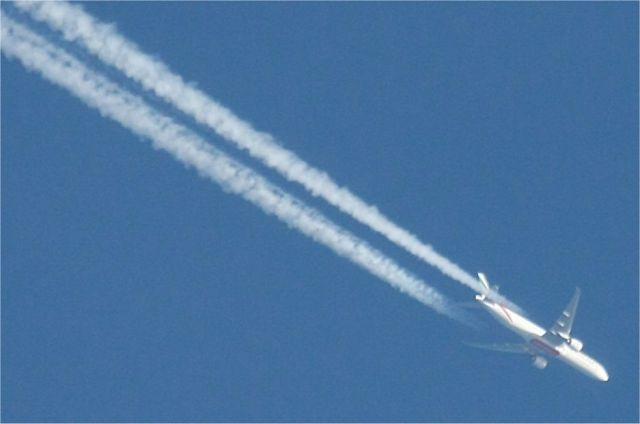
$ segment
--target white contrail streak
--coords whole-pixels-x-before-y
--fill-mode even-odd
[[[1,19],[1,48],[5,55],[19,59],[26,68],[36,71],[48,80],[66,89],[105,116],[116,121],[137,135],[150,139],[155,147],[166,151],[179,161],[220,185],[226,190],[239,195],[260,208],[268,214],[273,214],[288,225],[329,248],[337,254],[350,260],[396,288],[445,315],[464,322],[464,315],[440,293],[403,269],[390,259],[361,240],[336,225],[319,213],[270,183],[265,178],[214,148],[194,133],[153,109],[139,98],[92,71],[66,52],[2,14]]]
[[[414,235],[391,221],[374,206],[368,204],[345,188],[341,187],[324,172],[312,167],[292,152],[277,144],[269,134],[260,132],[199,90],[185,83],[181,77],[171,72],[166,65],[144,53],[133,43],[117,32],[114,27],[100,22],[77,6],[62,2],[28,2],[16,2],[18,8],[28,11],[34,19],[45,22],[52,28],[61,32],[68,41],[79,43],[105,63],[118,69],[150,91],[193,118],[198,122],[211,128],[218,134],[280,173],[289,180],[299,183],[314,195],[322,197],[331,204],[439,270],[450,277],[481,293],[485,292],[484,286],[457,265],[438,253],[429,245],[423,243]]]

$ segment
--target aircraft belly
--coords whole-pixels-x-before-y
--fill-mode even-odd
[[[560,355],[560,351],[558,350],[558,346],[549,343],[543,338],[534,337],[529,340],[529,345],[537,352],[544,355],[553,357],[557,357]]]
[[[595,379],[603,381],[608,381],[609,377],[608,374],[602,365],[592,358],[584,353],[575,350],[569,347],[564,346],[559,357],[564,362],[581,372]]]

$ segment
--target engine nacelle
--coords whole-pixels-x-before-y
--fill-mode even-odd
[[[581,351],[583,347],[583,342],[580,340],[576,338],[573,338],[569,340],[569,345],[577,351]]]
[[[532,361],[532,365],[535,367],[539,369],[543,369],[547,366],[548,362],[544,357],[540,356],[534,356]]]

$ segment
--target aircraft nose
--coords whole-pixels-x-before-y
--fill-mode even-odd
[[[596,371],[595,373],[598,380],[606,382],[609,380],[609,376],[607,372],[604,367],[600,366]]]
[[[603,370],[604,371],[602,375],[601,376],[601,380],[607,382],[609,380],[609,376],[607,372]]]

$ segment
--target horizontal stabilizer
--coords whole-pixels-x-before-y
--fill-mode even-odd
[[[464,302],[457,302],[456,305],[463,308],[470,309],[482,309],[481,305],[476,301],[468,301]]]
[[[480,281],[485,288],[489,291],[491,290],[490,284],[489,283],[484,273],[478,273],[478,276]]]
[[[471,347],[487,350],[497,351],[502,352],[511,353],[530,354],[531,352],[526,344],[518,343],[497,343],[489,344],[473,343],[465,342],[465,344]]]

